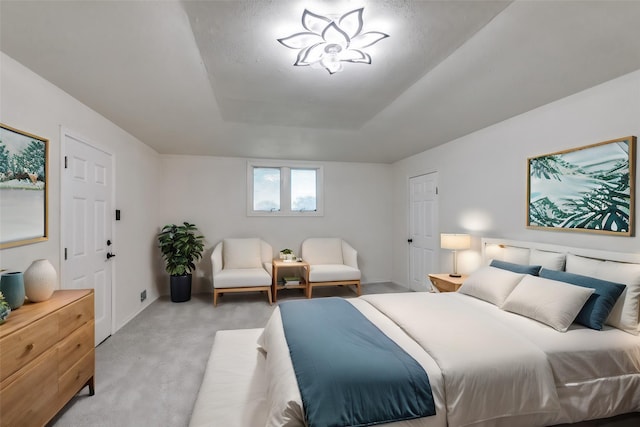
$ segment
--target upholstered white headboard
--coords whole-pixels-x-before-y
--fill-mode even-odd
[[[481,238],[481,248],[483,265],[487,265],[492,259],[496,259],[523,264],[529,264],[528,257],[532,249],[553,253],[572,254],[596,259],[632,263],[640,263],[640,252],[636,253],[625,253],[592,249],[579,248],[543,243],[518,241],[505,239],[489,238]]]
[[[627,285],[625,289],[607,319],[607,324],[635,335],[639,335],[640,331],[640,253],[625,253],[592,249],[577,248],[557,245],[489,238],[483,238],[482,243],[482,259],[486,266],[492,258],[517,264],[540,265],[543,269],[556,270],[564,270],[574,275],[587,276],[602,280]]]

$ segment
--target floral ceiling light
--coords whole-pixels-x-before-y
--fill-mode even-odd
[[[338,18],[319,15],[305,9],[302,15],[301,22],[306,31],[296,33],[288,37],[277,39],[281,44],[291,49],[299,50],[294,66],[303,66],[318,65],[324,68],[331,74],[342,71],[344,62],[371,64],[371,56],[363,50],[390,35],[377,31],[362,32],[363,26],[363,14],[364,8],[359,8],[346,13]]]

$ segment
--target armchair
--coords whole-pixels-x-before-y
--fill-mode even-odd
[[[311,299],[313,287],[345,285],[352,285],[356,287],[357,296],[361,295],[361,289],[360,284],[361,274],[357,264],[357,251],[342,239],[338,238],[308,238],[302,244],[301,255],[303,259],[310,264],[309,277],[309,283],[307,297]]]
[[[258,238],[240,238],[238,239],[225,239],[216,245],[211,255],[213,286],[213,303],[216,307],[218,296],[224,293],[258,291],[266,291],[270,305],[272,303],[271,290],[272,281],[271,274],[271,263],[273,256],[272,246]]]

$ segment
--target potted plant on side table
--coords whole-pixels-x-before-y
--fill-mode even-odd
[[[182,225],[169,224],[164,226],[158,236],[159,247],[165,262],[165,269],[170,275],[171,300],[174,302],[184,302],[190,300],[191,296],[192,272],[195,268],[195,261],[201,259],[204,247],[203,240],[203,236],[198,234],[196,226],[185,221]]]
[[[295,255],[294,256],[293,250],[289,249],[290,248],[285,248],[280,251],[280,256],[279,254],[280,259],[286,262],[292,262]]]

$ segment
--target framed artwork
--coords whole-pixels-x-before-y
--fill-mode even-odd
[[[47,191],[48,169],[48,140],[8,126],[0,123],[0,249],[44,241],[48,240],[48,204]]]
[[[528,159],[527,205],[527,228],[569,231],[578,231],[625,236],[633,236],[634,230],[636,136],[631,136],[540,156]]]

